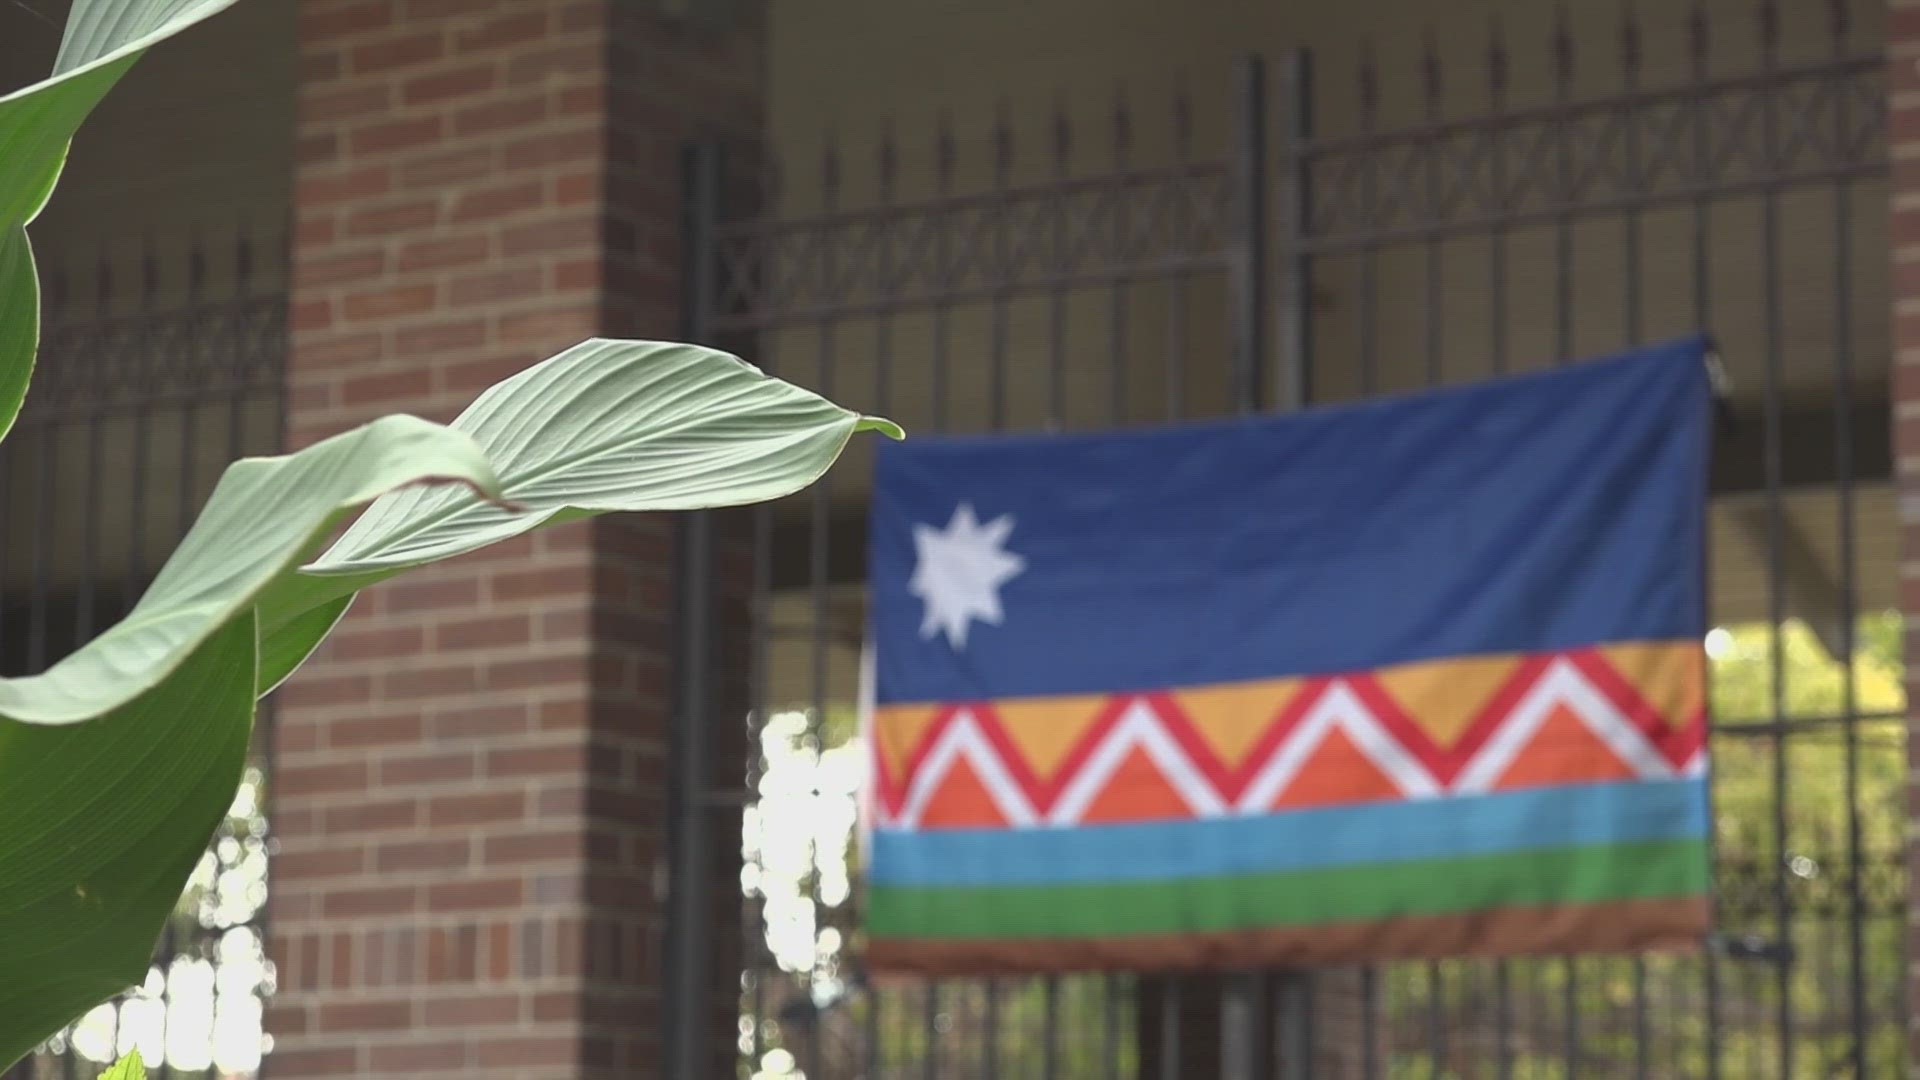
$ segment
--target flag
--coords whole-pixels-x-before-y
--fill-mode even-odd
[[[876,464],[870,539],[872,681],[866,726],[873,752],[866,841],[868,961],[876,972],[979,974],[1105,969],[1188,971],[1438,957],[1694,947],[1709,925],[1709,813],[1705,771],[1704,526],[1711,400],[1704,341],[1685,340],[1518,377],[1307,412],[1116,433],[920,438],[882,448]]]

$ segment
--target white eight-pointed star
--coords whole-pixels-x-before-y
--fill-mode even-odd
[[[1003,515],[982,526],[970,504],[961,502],[944,530],[920,523],[914,529],[917,562],[908,590],[923,600],[924,608],[921,636],[928,640],[943,631],[953,649],[965,649],[970,623],[975,619],[991,625],[1000,625],[1003,615],[998,589],[1025,570],[1024,560],[1003,547],[1015,524],[1012,515]]]

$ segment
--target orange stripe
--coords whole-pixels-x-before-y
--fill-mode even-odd
[[[1235,799],[1331,679],[1285,678],[1134,694],[1075,695],[1014,699],[969,707],[976,723],[1038,810],[1046,811],[1131,700],[1148,700],[1180,746],[1227,800]],[[1557,654],[1509,654],[1427,662],[1340,676],[1392,736],[1442,783],[1449,782],[1504,721]],[[1705,673],[1702,646],[1693,640],[1615,644],[1561,654],[1647,736],[1677,769],[1703,740]],[[955,708],[904,703],[877,708],[872,722],[886,803],[895,807]]]

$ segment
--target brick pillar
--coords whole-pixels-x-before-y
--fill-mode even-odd
[[[273,803],[280,846],[270,908],[279,990],[269,1012],[275,1077],[645,1077],[656,1075],[668,724],[672,679],[674,522],[636,517],[551,530],[408,576],[365,594],[323,651],[281,694]],[[681,309],[681,145],[698,134],[755,134],[761,117],[759,26],[687,28],[626,0],[302,0],[289,430],[296,447],[388,411],[447,419],[488,383],[593,333],[675,337]],[[736,973],[716,963],[716,1002],[737,991]],[[723,740],[715,761],[739,760]]]
[[[1920,721],[1920,0],[1890,0],[1887,24],[1889,119],[1892,335],[1892,387],[1895,472],[1902,537],[1900,573],[1910,722],[1908,740],[1910,817],[1920,815],[1920,737],[1916,736],[1915,721]],[[1920,1003],[1920,905],[1909,905],[1908,958],[1909,1001]],[[1920,1078],[1920,1013],[1910,1010],[1908,1018],[1908,1077]],[[1911,879],[1920,883],[1920,831],[1908,828],[1908,857]]]

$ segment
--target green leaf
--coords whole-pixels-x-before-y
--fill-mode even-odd
[[[889,421],[860,416],[799,387],[774,379],[729,354],[693,345],[590,339],[489,389],[450,425],[472,436],[494,465],[510,506],[490,505],[466,492],[444,489],[400,490],[374,503],[323,557],[270,588],[261,601],[265,691],[315,647],[353,592],[407,568],[459,555],[553,522],[613,511],[691,510],[763,502],[797,492],[821,476],[857,431],[874,430],[899,438],[900,430]]]
[[[38,285],[30,246],[24,227],[16,226],[0,229],[0,439],[4,439],[23,404],[33,371],[39,330]]]
[[[141,51],[233,5],[237,0],[76,0],[69,12],[66,27],[54,69],[56,76]]]
[[[227,469],[189,533],[127,617],[41,675],[0,680],[0,718],[35,724],[68,724],[100,716],[163,682],[209,634],[249,609],[262,589],[312,555],[344,513],[406,485],[456,483],[497,498],[499,483],[478,447],[464,434],[411,416],[387,417],[284,457],[242,459]]]
[[[154,943],[211,835],[229,807],[242,772],[252,727],[256,623],[248,611],[206,636],[168,679],[86,725],[48,726],[0,721],[0,904],[0,1067],[21,1057],[87,1009],[144,979]]]
[[[497,470],[511,509],[486,503],[460,491],[423,489],[396,492],[376,502],[309,571],[320,575],[399,569],[462,554],[533,529],[562,512],[686,510],[764,502],[796,492],[821,476],[860,427],[891,424],[867,420],[803,389],[769,377],[731,355],[694,345],[591,339],[488,389],[450,425],[471,435]]]
[[[140,1052],[135,1049],[104,1073],[98,1080],[146,1080],[147,1075]]]
[[[25,229],[49,199],[63,165],[70,142],[83,120],[148,47],[232,5],[236,0],[74,0],[52,78],[0,96],[0,438],[4,438],[19,411],[31,372],[37,340],[37,289]],[[22,319],[21,311],[32,310],[34,319]]]
[[[822,474],[857,430],[896,430],[766,376],[730,356],[689,346],[595,340],[485,392],[455,427],[391,416],[291,455],[238,461],[226,471],[187,537],[127,618],[41,676],[0,681],[0,883],[0,1062],[37,1044],[73,1016],[138,978],[155,934],[235,789],[257,687],[269,687],[291,672],[340,617],[356,590],[412,565],[469,551],[553,520],[612,510],[691,509],[771,499],[800,489]],[[300,568],[347,512],[372,504],[314,568]],[[218,695],[236,689],[244,709]],[[270,613],[278,633],[263,640]]]

